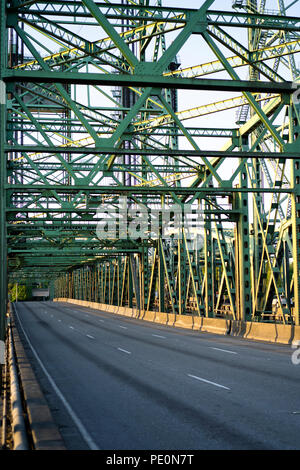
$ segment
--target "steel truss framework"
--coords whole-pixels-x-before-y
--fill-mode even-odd
[[[2,335],[8,282],[55,282],[55,295],[152,310],[214,317],[225,315],[238,320],[261,320],[271,313],[275,298],[281,322],[299,324],[300,236],[300,143],[297,54],[300,50],[300,18],[295,16],[296,2],[259,0],[227,2],[226,11],[217,10],[218,0],[194,1],[195,8],[170,7],[171,1],[151,0],[94,1],[90,0],[47,1],[1,0],[0,45],[0,153],[1,157],[0,204]],[[167,241],[162,235],[162,221],[158,216],[157,233],[146,238],[108,236],[98,238],[99,208],[105,204],[113,212],[125,195],[128,209],[135,211],[141,204],[149,210],[190,204],[201,208],[203,219],[201,246],[191,248],[191,235],[183,228],[178,239],[172,235]],[[194,106],[184,106],[184,97],[192,95]],[[179,56],[188,52],[191,56],[181,64]],[[236,112],[234,125],[223,125]]]

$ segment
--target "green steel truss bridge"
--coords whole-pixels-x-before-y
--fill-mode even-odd
[[[300,279],[300,88],[299,73],[300,29],[299,4],[297,0],[256,0],[175,2],[171,0],[75,0],[59,1],[0,0],[0,138],[1,336],[4,332],[8,283],[49,286],[56,297],[81,299],[146,310],[253,321],[273,320],[300,325],[299,285]],[[175,208],[189,207],[202,216],[200,225],[176,225]],[[163,216],[167,211],[171,228],[166,237]],[[149,222],[151,212],[156,214],[155,231]],[[127,221],[120,217],[120,207],[126,210]],[[139,218],[144,221],[145,210],[147,223],[142,232]]]

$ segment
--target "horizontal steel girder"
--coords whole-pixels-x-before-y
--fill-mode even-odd
[[[163,77],[158,75],[153,63],[153,72],[148,74],[139,75],[138,73],[131,75],[99,74],[95,73],[73,72],[61,72],[51,71],[51,73],[44,71],[7,70],[3,78],[7,83],[14,82],[60,83],[97,85],[110,86],[137,86],[142,87],[178,89],[211,91],[240,92],[282,93],[293,94],[296,90],[296,85],[292,82],[286,81],[281,83],[273,82],[254,81],[217,79],[191,78],[192,79],[185,78]],[[144,66],[147,70],[149,64],[139,63],[141,70]]]

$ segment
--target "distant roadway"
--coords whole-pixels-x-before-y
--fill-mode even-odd
[[[17,302],[16,307],[16,319],[20,324],[21,336],[27,343],[26,350],[68,449],[73,450],[93,449],[116,450],[153,450],[268,449],[300,449],[300,364],[292,364],[292,346],[271,344],[169,327],[64,303],[50,302]]]

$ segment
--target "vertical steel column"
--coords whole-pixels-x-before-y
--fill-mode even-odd
[[[6,142],[6,86],[3,80],[7,62],[7,46],[6,23],[6,1],[2,0],[0,2],[0,45],[1,49],[0,56],[0,222],[0,306],[0,378],[2,374],[2,366],[4,363],[4,345],[6,326],[7,300],[7,250],[6,227],[6,194],[5,190],[6,178],[6,155],[4,150],[4,146]]]
[[[292,223],[293,257],[294,288],[294,304],[295,324],[300,326],[300,160],[295,160],[292,164],[292,181],[294,184],[294,192],[292,196]]]
[[[294,301],[294,319],[295,325],[300,326],[300,159],[296,159],[291,161],[291,185],[293,192],[291,195],[292,209],[291,213],[292,225],[292,238],[293,260],[293,279]],[[299,154],[300,125],[299,118],[299,113],[300,107],[299,102],[293,102],[293,98],[292,96],[289,108],[289,146]]]
[[[162,248],[162,242],[161,244],[159,239],[158,244],[158,278],[159,288],[158,286],[159,294],[159,311],[161,312],[165,312],[165,285],[164,266]]]
[[[260,215],[263,213],[262,208],[262,194],[256,194],[253,203],[253,222],[254,238],[255,242],[253,248],[253,268],[254,272],[253,281],[253,286],[254,292],[256,292],[258,275],[260,266],[260,262],[262,254],[262,238],[258,221],[256,207]],[[255,20],[250,19],[249,22],[250,27],[248,29],[248,48],[251,53],[258,48],[258,38],[260,35],[260,31],[255,28]],[[253,173],[252,177],[254,180],[254,187],[261,187],[261,166],[258,159],[252,159]],[[260,75],[258,71],[251,66],[249,66],[249,76],[250,80],[259,80]],[[257,10],[257,0],[247,0],[247,10],[251,13],[253,9]],[[250,134],[251,148],[255,142],[256,138],[254,133]],[[247,137],[246,142],[243,142],[244,146],[244,150],[249,150],[249,143]],[[256,114],[250,106],[250,117]]]
[[[211,221],[211,216],[208,214],[205,215],[204,234],[204,254],[205,258],[204,262],[205,268],[205,317],[214,317],[214,309],[213,307],[214,303],[213,280],[213,271],[214,267],[213,260],[213,243]],[[205,203],[205,209],[209,209],[209,204]]]
[[[237,319],[243,321],[250,320],[251,314],[251,278],[250,255],[249,219],[248,210],[248,194],[243,192],[238,194],[237,195],[237,207],[240,211],[240,213],[237,224],[237,235],[236,239],[237,249],[237,257],[234,262],[238,265],[238,283],[236,283],[236,291],[239,301],[239,307],[237,313]],[[246,188],[248,184],[247,181],[247,172],[245,166],[244,167],[240,174],[240,188]]]

